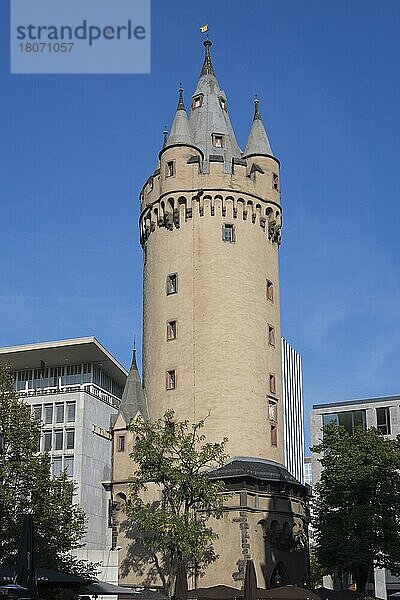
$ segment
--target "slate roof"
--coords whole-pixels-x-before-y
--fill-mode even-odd
[[[276,481],[300,485],[300,483],[288,472],[284,466],[273,461],[248,457],[234,457],[223,466],[213,471],[211,475],[213,479],[220,479],[235,478],[247,476],[262,481]]]
[[[119,409],[119,411],[124,417],[127,425],[139,412],[144,419],[149,419],[148,409],[137,366],[136,359],[136,350],[133,351],[132,363],[124,389]]]
[[[273,156],[271,147],[259,110],[259,102],[257,98],[255,101],[255,112],[249,135],[244,153],[244,157],[253,154],[261,155],[265,154]]]

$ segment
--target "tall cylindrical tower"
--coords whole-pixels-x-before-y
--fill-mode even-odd
[[[140,232],[144,255],[143,381],[151,418],[157,418],[170,408],[174,410],[177,419],[195,421],[206,418],[206,434],[209,441],[220,441],[224,436],[229,439],[227,451],[231,457],[240,456],[268,459],[280,463],[284,461],[283,440],[278,251],[280,241],[281,219],[279,180],[279,161],[274,157],[255,100],[255,113],[245,151],[240,151],[229,118],[227,100],[216,79],[210,56],[211,41],[206,40],[204,66],[187,116],[180,89],[177,111],[170,134],[159,156],[159,166],[145,184],[141,193]]]

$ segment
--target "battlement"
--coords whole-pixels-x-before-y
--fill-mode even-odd
[[[157,229],[163,227],[170,231],[178,229],[194,216],[194,211],[197,211],[199,217],[210,217],[219,216],[233,220],[237,219],[248,220],[262,228],[270,242],[279,246],[281,241],[281,229],[282,221],[280,205],[272,200],[267,200],[248,194],[232,194],[231,190],[221,190],[217,192],[210,190],[183,190],[164,194],[158,200],[147,206],[143,211],[140,218],[140,240],[143,247],[151,233]]]

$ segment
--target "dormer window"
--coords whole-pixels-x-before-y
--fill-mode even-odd
[[[222,134],[213,133],[212,136],[212,145],[217,148],[224,148],[225,144],[225,136]]]
[[[203,99],[203,95],[201,94],[198,95],[193,97],[192,104],[192,109],[195,109],[201,107]]]
[[[223,110],[227,110],[227,103],[225,98],[221,96],[219,98],[220,105]]]

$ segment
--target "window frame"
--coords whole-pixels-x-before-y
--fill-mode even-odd
[[[165,177],[166,179],[172,177],[174,177],[176,173],[175,160],[170,160],[172,161],[167,161],[165,165]]]
[[[118,434],[117,441],[117,452],[125,452],[126,444],[125,445],[126,437],[124,434]]]
[[[167,320],[166,334],[166,338],[167,342],[177,339],[178,335],[177,319],[169,319],[171,320]],[[175,334],[172,336],[170,336],[169,333],[171,331]],[[171,330],[171,324],[174,324],[173,328]]]
[[[178,273],[176,272],[174,273],[169,273],[166,278],[166,292],[167,296],[173,295],[177,293],[178,293]],[[174,288],[171,292],[171,288],[169,284],[172,283],[173,280],[175,282],[174,287]]]
[[[379,432],[383,435],[391,435],[391,424],[390,411],[390,407],[376,407],[376,412],[377,428]],[[385,422],[383,423],[379,423],[378,415],[378,411],[384,411],[385,418]],[[386,432],[383,430],[385,428]]]
[[[272,324],[268,323],[267,327],[268,345],[275,348],[276,341],[275,337],[275,328]]]
[[[192,102],[191,107],[193,110],[201,107],[203,103],[204,94],[198,94],[192,97]]]
[[[223,149],[225,148],[225,134],[219,133],[213,133],[211,134],[212,138],[212,145],[214,148]],[[221,144],[217,143],[218,140],[218,143],[220,140]]]
[[[177,387],[177,368],[167,369],[165,377],[167,378],[165,379],[166,383],[165,382],[166,391],[170,391],[176,389]],[[171,377],[172,374],[172,379]]]
[[[236,242],[236,238],[235,225],[230,223],[223,223],[222,226],[222,239],[224,243],[234,243]],[[225,235],[226,230],[231,232],[231,239],[227,239]]]
[[[271,373],[270,371],[269,376],[269,393],[275,396],[276,394],[276,377],[275,373]]]
[[[268,300],[273,303],[274,301],[274,286],[273,282],[269,279],[267,277],[266,282],[266,295]]]

